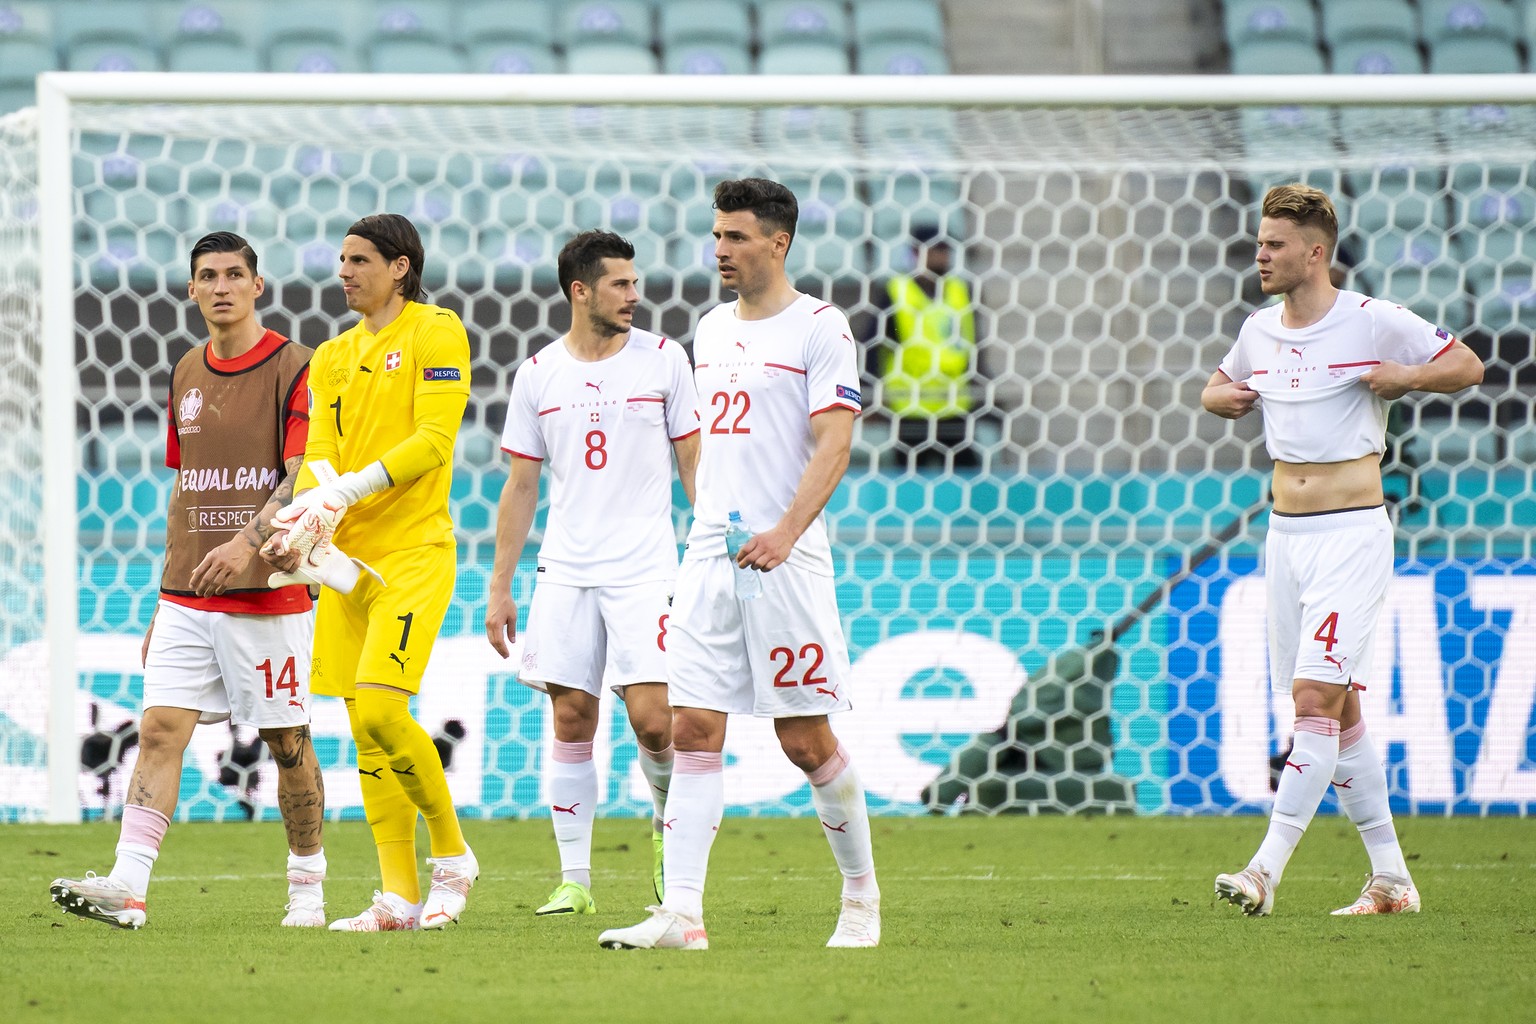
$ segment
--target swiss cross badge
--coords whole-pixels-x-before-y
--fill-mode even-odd
[[[385,360],[385,371],[398,370],[402,364],[402,352],[397,350],[387,354]]]

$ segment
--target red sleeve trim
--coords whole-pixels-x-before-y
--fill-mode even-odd
[[[812,312],[812,316],[819,314],[819,313],[828,309],[833,308],[833,304],[827,303]]]
[[[1377,360],[1366,360],[1340,364],[1329,364],[1328,369],[1342,369],[1353,368],[1363,366],[1371,366],[1380,365],[1381,361]]]
[[[764,363],[764,367],[770,367],[785,370],[802,375],[807,375],[806,369],[775,363]]]
[[[1263,375],[1268,374],[1270,371],[1266,369],[1256,369],[1252,371],[1254,376]],[[1224,370],[1219,372],[1225,372]],[[1231,379],[1229,376],[1229,380]]]
[[[1459,339],[1453,336],[1447,344],[1431,356],[1429,361],[1432,362],[1447,352],[1456,345]]]
[[[674,443],[688,438],[698,434],[701,432],[701,428],[695,428],[694,430],[679,436],[669,439]]]
[[[508,448],[503,446],[501,450],[513,457],[535,462],[540,462],[545,461],[541,458],[537,457]]]
[[[862,411],[860,408],[839,402],[813,411],[809,414],[812,417],[837,409],[843,409],[853,412],[857,417]]]
[[[662,337],[659,342],[658,349],[664,348],[668,340],[666,337]]]
[[[1363,308],[1373,299],[1369,298],[1364,299],[1360,305],[1361,308]]]
[[[712,364],[699,363],[695,365],[695,370],[703,369],[708,367]]]
[[[542,416],[560,411],[561,407],[553,407],[546,409],[538,411],[538,416],[542,417]]]

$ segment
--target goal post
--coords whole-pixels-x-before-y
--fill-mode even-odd
[[[38,78],[38,107],[0,120],[0,350],[16,369],[0,386],[6,519],[0,525],[5,650],[0,651],[0,820],[70,821],[115,811],[133,754],[138,642],[155,594],[169,475],[159,464],[168,368],[203,329],[184,299],[185,254],[199,233],[227,227],[251,238],[269,283],[262,321],[313,346],[350,322],[331,277],[342,230],[357,215],[385,210],[409,215],[424,232],[430,298],[461,312],[473,340],[473,391],[454,465],[460,584],[416,711],[446,754],[455,800],[473,816],[547,814],[539,781],[550,738],[545,711],[478,637],[503,461],[496,442],[515,365],[564,329],[567,314],[553,278],[554,252],[577,229],[608,226],[635,241],[649,327],[688,343],[697,317],[723,297],[709,263],[710,191],[718,179],[763,173],[792,185],[803,211],[789,266],[798,285],[847,309],[865,357],[865,400],[849,474],[828,507],[858,710],[834,724],[859,761],[877,813],[924,813],[941,774],[946,808],[1032,812],[1234,813],[1261,809],[1290,718],[1264,681],[1262,579],[1254,530],[1242,529],[1196,567],[1188,560],[1262,502],[1267,464],[1254,422],[1232,425],[1199,412],[1198,392],[1258,296],[1250,270],[1256,201],[1269,183],[1306,179],[1336,195],[1349,285],[1408,305],[1471,342],[1490,362],[1489,383],[1463,395],[1404,401],[1389,466],[1400,563],[1377,647],[1384,682],[1367,701],[1389,762],[1394,808],[1419,813],[1529,813],[1536,805],[1530,670],[1513,653],[1536,641],[1536,565],[1532,559],[1536,286],[1536,82],[1528,76],[1075,77],[250,75],[46,73]],[[913,271],[915,237],[947,237],[975,307],[976,347],[965,375],[973,406],[957,442],[911,434],[886,405],[888,280]],[[200,728],[183,775],[182,817],[275,816],[270,762],[246,757],[250,738]],[[810,798],[760,722],[732,723],[728,793],[731,814],[805,814]],[[648,805],[622,721],[605,717],[598,744],[604,815],[642,815]],[[343,716],[317,701],[315,730],[334,814],[355,811],[358,799]],[[526,558],[513,586],[525,609],[533,563]],[[1166,602],[1127,617],[1177,573]],[[1112,658],[1098,640],[1121,622]]]

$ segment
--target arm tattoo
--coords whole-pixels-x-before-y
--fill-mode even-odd
[[[299,471],[303,464],[303,455],[288,458],[284,464],[286,473],[262,510],[241,532],[241,536],[254,548],[259,548],[275,531],[271,524],[272,516],[279,510],[292,502],[295,483]]]

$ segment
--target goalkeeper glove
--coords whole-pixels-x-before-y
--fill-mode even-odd
[[[300,564],[293,571],[271,573],[268,578],[268,586],[273,589],[294,584],[323,585],[343,594],[350,594],[355,587],[361,571],[367,571],[383,586],[388,586],[379,573],[360,559],[350,558],[328,541],[320,548],[312,548],[301,560]]]

